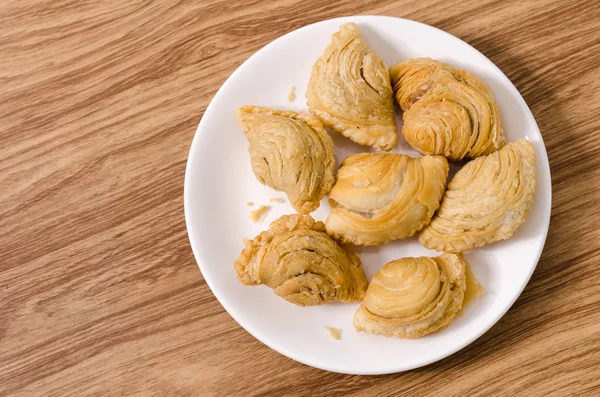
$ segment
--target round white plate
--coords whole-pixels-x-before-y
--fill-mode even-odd
[[[444,358],[468,345],[492,327],[513,304],[532,275],[542,251],[548,229],[551,205],[551,182],[547,156],[540,132],[526,103],[505,75],[488,59],[468,44],[443,31],[414,21],[382,16],[355,16],[323,21],[291,32],[264,47],[238,68],[218,91],[201,120],[190,150],[185,181],[185,213],[189,237],[194,254],[204,278],[219,301],[235,320],[256,338],[276,351],[302,363],[330,371],[352,374],[382,374],[409,370]],[[534,203],[528,218],[511,239],[476,249],[466,255],[474,273],[486,290],[485,295],[468,305],[462,314],[445,330],[417,340],[393,339],[356,332],[351,322],[358,304],[330,304],[306,308],[298,307],[278,297],[267,286],[249,287],[238,282],[233,264],[243,246],[242,239],[254,237],[281,215],[295,213],[289,203],[270,203],[269,198],[286,196],[260,184],[252,173],[246,139],[236,123],[235,110],[244,104],[261,105],[278,109],[306,110],[305,92],[312,65],[324,50],[342,23],[356,21],[368,43],[389,66],[400,60],[427,56],[473,72],[490,86],[499,106],[508,142],[523,138],[535,143],[538,183]],[[440,255],[423,247],[413,238],[385,245],[358,249],[368,279],[387,261],[407,256]],[[371,150],[334,135],[338,163],[350,154]],[[251,208],[245,204],[251,202],[272,206],[263,224],[252,223],[248,218]],[[400,136],[400,142],[393,152],[418,156]],[[313,217],[324,221],[330,209],[325,198]],[[332,340],[326,331],[325,325],[342,329],[341,340]],[[291,86],[296,86],[296,99],[292,104],[287,100]]]

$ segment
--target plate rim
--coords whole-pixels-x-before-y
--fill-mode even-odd
[[[425,23],[404,18],[384,15],[374,15],[367,14],[331,18],[318,21],[288,32],[278,37],[265,45],[250,56],[233,71],[217,91],[206,108],[198,124],[187,156],[184,180],[184,216],[188,238],[195,260],[202,275],[213,295],[229,315],[247,332],[259,341],[271,349],[288,358],[308,366],[331,372],[353,375],[380,375],[397,373],[411,370],[440,361],[453,355],[471,344],[495,326],[498,322],[510,309],[518,299],[529,282],[539,263],[540,258],[545,246],[549,229],[552,205],[552,184],[550,164],[542,134],[530,108],[517,88],[498,66],[477,49],[465,41],[443,30]],[[309,362],[283,346],[278,346],[263,339],[253,327],[243,323],[226,302],[226,298],[218,290],[213,287],[210,277],[206,277],[203,268],[203,263],[200,259],[200,250],[193,237],[195,226],[192,225],[190,212],[191,200],[189,189],[191,182],[193,155],[199,145],[201,130],[204,119],[204,115],[210,112],[216,101],[233,81],[233,77],[241,72],[245,65],[286,37],[300,33],[317,25],[339,21],[340,24],[351,21],[358,22],[373,19],[386,19],[433,29],[450,39],[466,45],[472,49],[478,56],[492,65],[503,79],[506,87],[513,92],[520,103],[520,107],[524,106],[528,110],[526,117],[530,119],[538,133],[547,165],[544,169],[548,182],[547,192],[549,204],[547,213],[543,213],[543,241],[535,256],[535,264],[523,282],[513,301],[507,300],[501,310],[497,311],[489,325],[484,328],[462,343],[458,343],[450,349],[436,358],[419,361],[415,361],[410,365],[391,367],[385,370],[378,369],[370,371],[353,371]]]

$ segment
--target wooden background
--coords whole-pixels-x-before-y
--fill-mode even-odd
[[[535,396],[600,395],[600,6],[597,1],[478,1],[418,0],[404,1],[256,0],[164,1],[2,0],[0,10],[0,396],[223,395],[440,395]],[[183,181],[187,154],[197,125],[216,90],[246,58],[279,35],[321,19],[354,14],[383,14],[413,19],[441,28],[469,42],[499,66],[519,89],[536,117],[549,151],[554,195],[551,225],[545,250],[531,282],[509,313],[478,341],[445,360],[408,373],[370,377],[339,375],[303,366],[265,347],[236,324],[213,297],[197,268],[187,238],[183,213]]]

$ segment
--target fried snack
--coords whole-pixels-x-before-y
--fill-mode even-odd
[[[500,150],[485,157],[480,157],[466,164],[454,177],[448,185],[439,209],[429,225],[420,233],[419,240],[425,247],[433,250],[456,253],[464,252],[491,242],[508,239],[525,220],[533,201],[536,186],[535,155],[533,144],[525,139],[510,143]]]
[[[294,208],[301,214],[310,213],[319,207],[320,201],[330,190],[334,182],[335,162],[333,141],[316,117],[307,113],[298,113],[291,111],[281,111],[255,106],[244,106],[237,110],[237,119],[249,142],[249,149],[253,172],[260,182],[276,190],[285,192]]]
[[[398,136],[396,129],[393,105],[393,95],[387,66],[369,47],[362,37],[357,24],[347,23],[340,27],[339,32],[333,34],[331,43],[313,66],[306,94],[309,111],[319,117],[325,126],[329,127],[357,143],[374,147],[381,150],[390,150],[397,144]]]
[[[416,159],[406,155],[381,153],[364,153],[350,156],[343,161],[339,170],[337,181],[329,195],[332,210],[326,220],[326,232],[341,242],[359,245],[376,245],[399,239],[410,237],[427,225],[438,208],[443,194],[449,169],[447,160],[440,156],[427,156]]]
[[[444,254],[436,258],[423,257],[398,259],[384,265],[373,278],[362,302],[354,317],[354,326],[359,331],[390,337],[409,338],[419,338],[444,328],[452,321],[462,306],[466,285],[466,261],[462,255]]]
[[[489,154],[501,148],[506,143],[497,105],[487,85],[471,73],[453,68],[449,65],[427,58],[418,58],[397,63],[389,70],[396,99],[404,113],[402,134],[413,148],[423,155],[441,155],[456,161],[466,158],[473,158]]]
[[[360,301],[363,297],[368,283],[363,272],[360,259],[352,253],[343,249],[324,232],[324,223],[316,221],[308,215],[285,215],[272,223],[269,230],[263,232],[253,240],[247,242],[235,264],[238,279],[245,285],[255,285],[266,284],[278,295],[290,302],[300,306],[312,306],[330,302],[349,302]]]

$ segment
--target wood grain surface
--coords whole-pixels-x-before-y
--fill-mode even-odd
[[[2,0],[0,4],[0,396],[169,395],[194,396],[314,395],[377,396],[399,395],[570,396],[600,396],[600,31],[600,4],[596,1],[462,1],[454,0],[366,1],[220,0],[197,1],[131,0],[109,1],[58,0]],[[183,213],[183,181],[187,154],[197,125],[216,90],[247,57],[278,36],[315,21],[352,14],[382,14],[413,19],[441,28],[467,41],[497,64],[519,89],[535,115],[549,152],[554,193],[551,224],[546,246],[534,276],[518,301],[499,323],[476,342],[443,361],[402,374],[366,377],[329,373],[299,364],[267,348],[243,330],[215,300],[198,270],[187,239]]]

